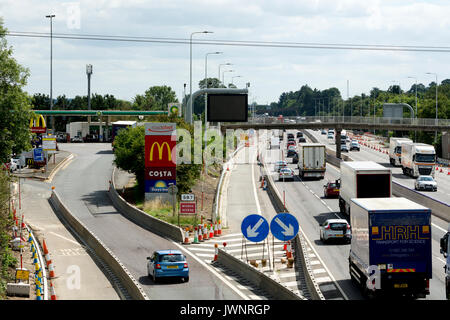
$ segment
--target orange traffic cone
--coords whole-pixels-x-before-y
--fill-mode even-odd
[[[50,290],[51,300],[57,300],[55,290],[51,281],[50,282]]]
[[[219,219],[218,224],[218,236],[221,236],[222,232],[221,227],[221,222]]]
[[[203,234],[202,227],[200,224],[198,227],[198,240],[199,242],[203,242],[204,241],[203,238]]]
[[[215,248],[215,252],[213,260],[214,261],[212,262],[217,261],[218,257],[218,246],[217,242],[214,246]]]
[[[48,267],[49,271],[49,278],[54,278],[55,276],[54,267],[52,262],[51,262]]]
[[[204,231],[203,238],[204,240],[208,240],[209,239],[208,237],[208,233],[207,226],[205,223],[204,226],[203,233]]]
[[[185,245],[189,245],[190,244],[189,239],[189,228],[186,228],[185,237],[183,244]]]
[[[290,241],[288,241],[287,248],[286,256],[288,259],[292,258],[292,250]]]
[[[45,239],[43,239],[43,246],[45,258],[47,266],[48,267],[50,263],[52,263],[48,249],[46,245]]]
[[[214,225],[210,224],[209,233],[209,238],[213,238],[214,237],[214,233],[213,226]]]

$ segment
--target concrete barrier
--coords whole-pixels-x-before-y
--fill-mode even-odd
[[[112,271],[119,280],[130,296],[134,300],[150,300],[138,283],[126,268],[108,247],[97,237],[77,218],[73,215],[63,203],[57,193],[53,190],[49,201],[59,216],[63,218],[78,235],[95,253]]]
[[[220,249],[218,251],[218,263],[228,268],[237,272],[248,281],[252,283],[256,286],[270,293],[274,297],[279,300],[307,300],[307,299],[294,293],[292,290],[274,280],[250,265],[225,252],[224,250]]]
[[[161,236],[166,237],[178,242],[184,242],[184,235],[182,230],[178,227],[154,217],[130,204],[119,195],[115,187],[114,177],[117,170],[114,168],[112,176],[111,183],[108,194],[113,204],[120,213],[128,219],[143,228]]]

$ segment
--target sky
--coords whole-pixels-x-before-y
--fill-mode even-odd
[[[50,32],[50,21],[45,15],[54,14],[53,33],[189,39],[193,32],[208,30],[212,34],[194,34],[192,39],[215,40],[334,44],[415,46],[447,46],[450,36],[450,1],[348,0],[246,0],[183,0],[109,0],[87,1],[1,0],[0,15],[6,28],[11,32]],[[205,77],[205,58],[208,52],[224,52],[207,56],[208,77],[218,77],[220,64],[229,63],[233,65],[220,67],[226,83],[233,82],[239,88],[244,88],[249,82],[249,103],[263,104],[277,102],[281,93],[299,90],[303,84],[322,91],[334,86],[339,89],[343,97],[347,98],[347,80],[349,96],[368,94],[374,86],[384,90],[394,84],[408,90],[415,81],[427,85],[436,78],[426,72],[436,73],[439,82],[450,77],[449,52],[381,51],[275,47],[257,47],[194,43],[192,47],[192,92],[198,91],[198,82]],[[171,86],[180,101],[184,93],[184,83],[188,94],[190,87],[190,44],[142,43],[61,39],[53,38],[53,97],[64,94],[69,98],[87,94],[86,64],[92,64],[91,93],[112,94],[117,98],[132,101],[137,94],[142,94],[151,86],[164,85]],[[50,38],[8,37],[8,44],[13,47],[15,59],[31,71],[25,90],[30,94],[50,92]]]

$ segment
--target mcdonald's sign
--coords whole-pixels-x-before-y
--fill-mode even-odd
[[[45,120],[43,116],[44,115],[39,115],[35,118],[36,117],[32,117],[30,120],[30,124],[29,126],[32,133],[46,133],[47,130]]]

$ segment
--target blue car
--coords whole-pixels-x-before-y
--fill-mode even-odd
[[[154,283],[156,283],[158,278],[167,277],[179,277],[183,278],[184,282],[189,282],[189,271],[188,264],[185,257],[180,250],[160,250],[153,253],[152,257],[147,257],[148,262],[147,264],[148,276],[152,278]]]

